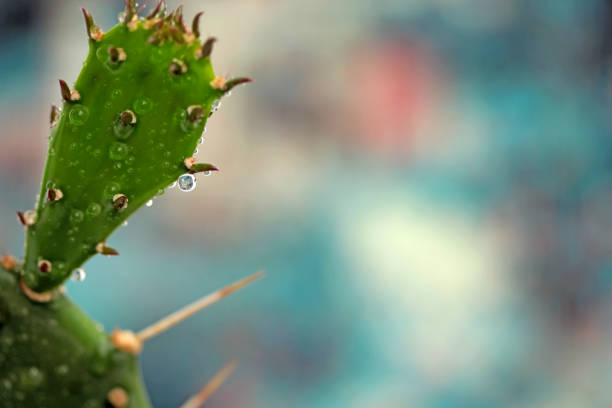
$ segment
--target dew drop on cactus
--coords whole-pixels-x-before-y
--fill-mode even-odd
[[[86,106],[80,105],[76,105],[70,110],[69,115],[69,120],[71,124],[78,126],[83,125],[87,120],[89,116],[89,110]]]
[[[184,192],[188,192],[193,190],[194,188],[195,190],[196,182],[195,177],[191,174],[185,174],[181,176],[180,176],[177,182],[178,182],[179,189]]]
[[[146,97],[140,97],[134,102],[134,106],[133,107],[135,112],[140,115],[143,114],[147,113],[151,110],[153,106],[153,102],[150,98]]]
[[[147,207],[151,207],[153,204],[153,200],[151,199],[152,200],[148,200],[146,204]]]
[[[73,209],[70,213],[70,221],[73,223],[78,223],[82,222],[84,218],[84,214],[83,211],[77,209]]]
[[[101,212],[102,208],[100,204],[93,202],[88,205],[88,206],[86,210],[86,215],[90,217],[94,217],[98,216]]]
[[[126,144],[118,142],[113,142],[110,147],[109,150],[109,158],[114,161],[117,161],[122,160],[126,158],[129,152],[128,147]]]
[[[71,279],[74,281],[82,282],[83,281],[86,279],[86,272],[83,268],[79,268],[75,270],[74,270],[72,274],[71,275]]]

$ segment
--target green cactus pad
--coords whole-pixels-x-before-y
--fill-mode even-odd
[[[201,44],[198,38],[198,14],[190,30],[184,25],[181,8],[165,16],[163,2],[146,18],[138,18],[133,2],[128,1],[122,22],[105,34],[95,25],[91,16],[84,10],[90,48],[88,56],[73,89],[60,80],[63,109],[52,108],[48,156],[35,214],[20,218],[27,226],[25,258],[23,268],[24,282],[32,291],[43,292],[56,288],[90,257],[98,253],[109,255],[118,253],[104,244],[108,236],[136,210],[167,187],[183,174],[196,172],[200,169],[216,169],[199,163],[187,167],[184,160],[192,156],[209,115],[213,111],[215,102],[234,86],[248,80],[243,78],[226,81],[214,74],[209,57],[214,42],[212,38]]]
[[[19,287],[18,275],[0,268],[0,406],[5,408],[40,407],[72,407],[93,408],[112,407],[107,397],[111,390],[118,388],[124,391],[129,401],[126,407],[137,408],[151,407],[141,378],[137,358],[114,347],[105,333],[63,294],[58,294],[50,303],[36,304],[27,299]]]

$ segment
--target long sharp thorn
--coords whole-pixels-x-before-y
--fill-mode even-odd
[[[167,316],[147,327],[136,334],[137,338],[143,342],[165,331],[196,313],[215,303],[234,292],[262,278],[266,274],[262,271],[258,272],[231,284],[198,300]]]
[[[224,86],[224,92],[228,92],[233,88],[238,85],[251,82],[253,81],[251,78],[243,77],[239,78],[237,78],[231,79],[226,82]]]
[[[206,172],[219,171],[219,169],[215,166],[211,164],[205,163],[194,163],[189,169],[189,173],[192,174],[200,173],[202,172]]]
[[[174,21],[179,30],[184,33],[186,31],[183,19],[183,6],[182,4],[177,7],[174,17]]]
[[[155,18],[160,11],[160,10],[162,6],[163,0],[159,0],[156,6],[146,17],[146,19],[150,19]]]
[[[199,23],[200,19],[203,14],[203,12],[199,12],[194,16],[192,24],[192,31],[193,35],[197,38],[199,38],[200,34],[199,29]]]
[[[230,360],[220,369],[198,393],[188,399],[180,408],[200,408],[209,398],[227,379],[235,370],[237,366],[236,360]]]
[[[92,40],[96,41],[100,41],[103,37],[103,33],[99,26],[94,23],[93,16],[83,7],[82,10],[85,20],[88,37]]]

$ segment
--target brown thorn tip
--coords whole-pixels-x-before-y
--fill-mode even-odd
[[[196,59],[205,58],[209,57],[212,53],[214,43],[218,40],[214,37],[209,37],[205,42],[196,52]]]
[[[217,291],[205,296],[198,300],[167,316],[149,326],[137,333],[138,339],[143,342],[165,331],[196,313],[215,303],[234,292],[262,278],[266,273],[262,271],[259,271],[227,286]]]
[[[210,397],[228,378],[235,370],[238,364],[236,360],[230,360],[221,368],[197,394],[189,398],[180,408],[198,408],[206,402]]]
[[[199,21],[204,12],[200,11],[194,16],[192,24],[192,31],[193,35],[197,38],[199,38],[200,34],[199,29]]]
[[[61,113],[58,107],[54,105],[52,105],[50,115],[50,127],[52,127],[56,126],[59,121]]]

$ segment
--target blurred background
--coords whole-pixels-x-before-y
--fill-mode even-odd
[[[612,2],[601,0],[292,0],[183,0],[187,17],[205,9],[202,32],[219,38],[212,59],[218,74],[251,75],[256,82],[235,91],[209,121],[198,158],[220,165],[221,173],[200,178],[195,192],[168,191],[113,235],[108,243],[122,252],[119,260],[95,257],[85,265],[87,280],[67,283],[70,296],[109,331],[115,327],[139,329],[188,302],[259,269],[268,271],[266,279],[218,304],[148,343],[141,358],[145,379],[156,407],[175,407],[202,386],[225,361],[236,357],[240,368],[206,407],[384,408],[407,407],[612,407],[612,97]],[[88,48],[80,6],[87,7],[105,31],[114,25],[123,1],[65,0],[0,0],[0,252],[22,254],[23,234],[14,210],[30,208],[38,189],[46,150],[50,104],[60,102],[57,78],[75,81]]]

